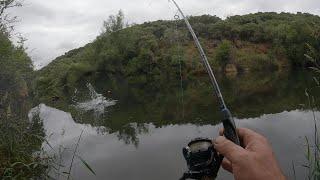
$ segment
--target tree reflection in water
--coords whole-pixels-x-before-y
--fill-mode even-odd
[[[88,124],[97,127],[104,127],[108,130],[98,130],[102,133],[117,133],[118,138],[122,140],[126,143],[131,143],[138,147],[139,141],[138,134],[148,132],[147,124],[152,124],[156,127],[161,127],[174,124],[188,124],[205,125],[209,124],[214,125],[220,122],[219,108],[207,78],[184,81],[184,105],[181,104],[181,90],[179,87],[179,81],[169,82],[160,89],[149,87],[130,86],[127,84],[117,84],[116,88],[97,78],[91,82],[96,91],[102,94],[107,91],[112,91],[111,99],[118,99],[117,104],[107,107],[104,113],[96,117],[94,110],[84,111],[79,110],[68,104],[71,102],[60,102],[58,108],[71,113],[72,117],[77,123]],[[313,85],[311,73],[298,71],[287,72],[265,73],[244,74],[233,77],[218,77],[219,82],[224,96],[234,116],[238,118],[251,118],[258,117],[264,114],[270,114],[299,109],[309,109],[305,106],[301,106],[301,104],[306,104],[305,91],[306,88],[312,89]],[[77,98],[84,101],[90,98],[88,90],[85,85],[77,87],[79,93]],[[311,93],[315,96],[320,95],[320,91],[313,89]]]

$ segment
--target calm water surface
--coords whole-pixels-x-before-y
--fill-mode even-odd
[[[83,132],[78,150],[78,154],[89,163],[96,173],[96,176],[91,174],[77,158],[74,163],[72,173],[73,179],[106,179],[111,180],[130,179],[134,180],[149,179],[160,180],[180,178],[186,167],[182,154],[182,148],[192,139],[198,137],[216,137],[221,126],[215,97],[211,94],[212,88],[208,85],[207,78],[193,82],[184,82],[184,90],[174,86],[164,90],[151,92],[146,89],[129,87],[113,88],[101,82],[91,82],[93,86],[79,87],[71,101],[59,109],[42,104],[31,111],[38,111],[51,145],[55,149],[54,151],[44,143],[43,147],[49,151],[56,154],[62,146],[73,150],[82,130]],[[305,164],[305,136],[312,138],[313,128],[313,114],[309,105],[305,90],[317,97],[319,91],[313,89],[312,75],[302,72],[287,73],[246,75],[235,77],[221,77],[219,81],[227,102],[236,118],[236,124],[240,127],[245,127],[253,129],[267,137],[270,141],[283,170],[289,179],[293,178],[293,165],[295,166],[297,179],[305,179],[307,171],[301,166]],[[68,166],[72,158],[72,151],[65,150],[61,154],[64,165]],[[218,179],[232,179],[231,175],[224,170],[220,170]],[[315,114],[316,118],[320,117],[320,113],[316,109]],[[52,176],[59,177],[52,171]],[[64,179],[61,175],[58,179]]]

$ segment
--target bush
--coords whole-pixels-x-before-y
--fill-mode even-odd
[[[87,75],[95,71],[96,70],[94,66],[88,63],[84,63],[78,62],[80,63],[76,63],[72,64],[66,76],[66,81],[67,87],[71,88],[74,87],[75,84],[86,75]]]
[[[221,44],[219,45],[215,51],[215,60],[221,65],[219,66],[225,67],[227,63],[228,64],[231,60],[231,56],[232,44],[231,42],[227,40],[223,40]]]
[[[238,50],[236,59],[237,59],[236,63],[240,70],[260,71],[260,70],[265,71],[263,70],[268,71],[277,69],[278,66],[275,60],[268,55],[269,54],[260,53],[252,51],[239,51]]]

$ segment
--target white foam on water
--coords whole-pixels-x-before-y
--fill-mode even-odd
[[[84,111],[93,111],[98,115],[104,114],[106,106],[107,107],[112,106],[116,104],[117,100],[107,99],[102,94],[98,94],[90,83],[88,83],[87,86],[88,89],[90,94],[90,100],[83,102],[78,102],[76,105],[77,108]]]

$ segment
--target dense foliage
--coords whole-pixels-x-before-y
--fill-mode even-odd
[[[178,67],[182,66],[183,79],[189,79],[204,73],[197,51],[183,21],[159,21],[135,25],[121,30],[115,27],[123,27],[123,15],[119,12],[118,17],[114,17],[109,20],[106,32],[98,37],[95,41],[81,48],[73,50],[58,58],[39,72],[37,82],[38,98],[49,101],[53,97],[62,97],[64,93],[71,93],[78,82],[94,77],[98,74],[104,73],[114,84],[122,82],[137,86],[153,89],[165,88],[166,84],[179,76]],[[296,14],[282,13],[257,13],[241,16],[233,16],[223,20],[215,16],[205,15],[197,17],[189,17],[190,21],[204,46],[211,64],[215,70],[223,70],[226,65],[233,64],[238,72],[262,70],[278,70],[291,67],[306,67],[305,55],[307,51],[306,43],[315,48],[320,47],[320,43],[312,34],[314,29],[320,30],[320,16],[300,13]]]
[[[0,68],[1,66],[0,73],[0,81],[4,85],[0,87],[0,91],[9,90],[19,90],[20,95],[26,97],[28,94],[28,89],[27,85],[31,83],[33,74],[33,68],[31,59],[27,55],[23,46],[14,46],[5,34],[1,33],[0,34]]]
[[[46,169],[39,156],[35,156],[35,152],[40,150],[44,135],[43,133],[42,124],[38,121],[29,121],[27,114],[31,107],[31,104],[29,100],[31,86],[33,78],[33,69],[31,60],[27,55],[22,45],[15,46],[9,39],[6,31],[4,32],[0,31],[0,112],[0,175],[1,179],[18,179],[39,177]]]

